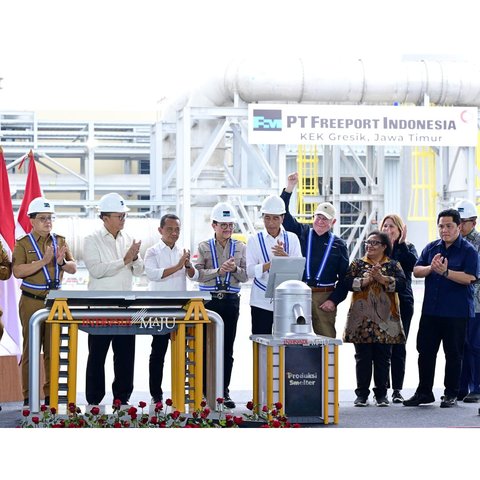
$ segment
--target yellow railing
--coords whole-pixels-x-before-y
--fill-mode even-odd
[[[414,147],[412,153],[412,176],[408,220],[427,222],[429,242],[433,240],[437,237],[436,226],[436,202],[438,193],[436,191],[436,159],[435,152],[429,147]]]
[[[316,206],[313,202],[309,202],[305,197],[319,195],[318,180],[318,153],[316,145],[308,146],[298,145],[297,154],[297,168],[299,176],[299,182],[297,188],[297,203],[298,221],[306,223],[311,222],[311,217],[315,210]]]

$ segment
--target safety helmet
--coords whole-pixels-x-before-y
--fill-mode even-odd
[[[228,203],[224,202],[220,202],[214,206],[211,212],[211,221],[224,222],[235,222],[235,213],[232,206]]]
[[[276,195],[272,195],[264,199],[261,206],[260,213],[264,214],[268,214],[279,215],[285,214],[286,210],[285,208],[285,204],[283,200],[280,196]]]
[[[37,197],[30,202],[27,212],[28,216],[38,213],[48,213],[55,214],[54,208],[51,202],[44,197]]]
[[[469,218],[476,217],[478,216],[476,208],[473,202],[465,199],[460,201],[455,205],[455,209],[458,210],[459,214],[460,214],[460,218],[464,219]]]
[[[130,209],[126,206],[123,198],[117,193],[113,192],[105,195],[101,198],[99,202],[98,209],[101,212],[112,212],[117,213],[128,212]]]

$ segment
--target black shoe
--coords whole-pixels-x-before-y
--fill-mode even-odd
[[[475,393],[471,392],[463,398],[463,402],[468,403],[479,403],[480,401],[480,393]],[[457,401],[459,401],[460,400],[457,395]]]
[[[45,396],[44,402],[44,406],[45,405],[49,406],[50,404],[50,398],[49,396]]]
[[[379,397],[374,397],[376,405],[379,407],[385,407],[389,406],[389,401],[387,397],[388,396],[377,396]]]
[[[418,406],[422,404],[426,404],[435,402],[435,398],[433,394],[433,393],[426,394],[424,393],[415,393],[412,397],[408,399],[403,401],[403,405],[406,406]]]
[[[392,403],[402,403],[404,400],[403,396],[401,395],[400,390],[394,390],[392,394]]]
[[[231,409],[236,408],[236,405],[234,401],[230,398],[229,394],[225,394],[224,399],[224,406],[227,408]]]
[[[441,408],[447,408],[454,407],[456,404],[456,397],[446,396],[447,395],[441,397],[440,409]]]
[[[357,407],[364,407],[368,406],[368,397],[358,396],[357,397],[354,401],[354,406]]]
[[[29,406],[29,398],[25,398],[23,402],[23,406]]]

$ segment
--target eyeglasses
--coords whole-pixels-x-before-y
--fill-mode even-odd
[[[222,230],[233,230],[235,228],[235,224],[233,223],[217,223],[217,224],[221,229]]]
[[[382,243],[381,241],[373,240],[368,240],[364,242],[365,246],[373,246],[381,245]]]
[[[114,214],[110,214],[108,215],[109,217],[118,218],[120,220],[124,220],[126,218],[127,214],[125,213],[121,214],[117,214],[119,215]]]
[[[38,216],[38,215],[34,218],[44,224],[48,222],[52,222],[55,220],[55,216]]]

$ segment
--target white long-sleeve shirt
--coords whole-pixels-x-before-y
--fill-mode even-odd
[[[267,310],[273,311],[273,300],[269,298],[265,298],[265,290],[254,281],[256,280],[266,288],[269,277],[269,271],[263,272],[263,267],[266,262],[261,250],[258,233],[248,238],[246,251],[247,271],[248,277],[254,279],[251,290],[250,301],[250,305]],[[285,244],[284,235],[287,235],[289,247],[288,254],[291,257],[301,257],[302,255],[300,243],[297,235],[291,232],[286,232],[281,226],[280,234],[276,237],[270,236],[265,228],[262,232],[269,260],[273,257],[272,248],[280,241]]]
[[[115,238],[103,225],[99,230],[87,236],[84,241],[84,260],[86,267],[89,272],[89,277],[88,290],[132,290],[132,285],[133,275],[140,276],[143,271],[143,261],[139,254],[137,260],[126,265],[124,263],[125,254],[132,244],[133,240],[126,232],[120,231]]]
[[[177,265],[183,254],[183,249],[178,247],[176,243],[172,249],[161,240],[156,244],[146,250],[144,263],[145,267],[145,272],[149,281],[148,289],[151,291],[183,291],[187,290],[186,269],[183,268],[162,279],[165,269]],[[199,273],[195,269],[195,273],[191,280],[195,280]]]

